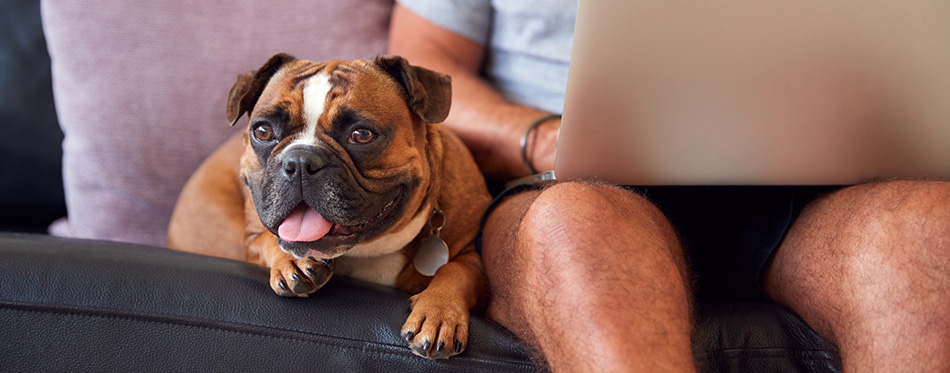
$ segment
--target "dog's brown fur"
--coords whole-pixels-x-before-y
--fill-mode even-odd
[[[344,255],[338,258],[337,268],[346,267],[349,275],[387,284],[416,294],[411,298],[412,310],[402,330],[415,353],[428,358],[445,358],[462,351],[467,341],[469,311],[484,300],[486,293],[481,259],[474,247],[480,216],[491,200],[482,177],[469,152],[455,135],[437,124],[447,116],[451,95],[447,76],[409,65],[400,57],[382,57],[375,60],[312,62],[299,60],[285,55],[277,55],[256,71],[242,74],[231,90],[227,118],[233,125],[245,111],[252,117],[278,103],[289,109],[293,131],[302,131],[303,101],[299,78],[318,71],[332,71],[333,88],[328,95],[324,116],[332,118],[339,107],[358,110],[395,127],[391,132],[401,141],[392,141],[383,155],[359,167],[358,182],[371,186],[378,180],[406,174],[419,177],[422,183],[406,197],[407,208],[399,220],[372,241],[407,228],[413,219],[428,218],[436,206],[445,213],[446,224],[439,234],[449,248],[449,260],[432,278],[420,274],[411,263],[421,241],[430,235],[428,224],[398,253],[404,257],[405,265],[394,279],[373,279],[372,259],[352,259]],[[246,131],[231,138],[204,162],[183,189],[169,226],[169,246],[178,250],[247,261],[271,267],[271,288],[282,296],[306,296],[321,287],[332,274],[332,267],[313,257],[298,258],[281,249],[273,229],[267,229],[259,216],[247,182],[263,177],[263,168]],[[320,120],[318,134],[329,130],[330,120]],[[370,267],[354,268],[369,263]]]

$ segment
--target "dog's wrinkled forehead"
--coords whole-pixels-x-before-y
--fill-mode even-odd
[[[278,114],[286,118],[296,136],[292,144],[317,145],[319,141],[317,134],[326,131],[321,126],[330,126],[335,117],[340,115],[342,106],[351,111],[356,110],[361,111],[393,99],[383,92],[402,93],[394,80],[385,78],[378,68],[363,61],[333,61],[317,63],[298,60],[283,67],[269,82],[263,92],[255,114],[261,116]],[[366,86],[379,87],[367,91]],[[404,101],[405,97],[400,96],[394,99]]]

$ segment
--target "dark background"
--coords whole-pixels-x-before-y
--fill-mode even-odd
[[[11,231],[44,232],[47,225],[54,220],[66,215],[62,178],[62,144],[63,135],[58,125],[51,88],[50,61],[42,29],[39,0],[0,0],[0,230]]]

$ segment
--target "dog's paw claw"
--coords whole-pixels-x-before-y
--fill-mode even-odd
[[[411,348],[414,354],[431,359],[432,357],[430,356],[429,349],[431,345],[431,341],[424,341],[424,343],[414,343],[410,345]]]
[[[463,341],[467,341],[469,314],[467,310],[436,301],[427,302],[425,298],[416,298],[416,303],[400,334],[407,342],[414,354],[429,359],[444,359],[458,354],[464,351],[465,347]]]
[[[318,261],[311,258],[298,259],[288,255],[289,256],[276,259],[272,265],[271,269],[272,289],[279,295],[287,297],[306,297],[317,290],[325,284],[332,275],[332,271],[329,265],[324,261]]]
[[[404,331],[402,334],[402,336],[407,343],[409,343],[412,341],[413,337],[415,334],[415,332],[411,330],[407,330],[409,331]]]

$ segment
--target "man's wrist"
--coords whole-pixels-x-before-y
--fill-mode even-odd
[[[529,156],[528,147],[528,140],[534,130],[541,124],[550,120],[560,118],[561,114],[546,113],[533,121],[527,128],[520,141],[520,146],[522,161],[529,175],[533,175],[538,173]]]

